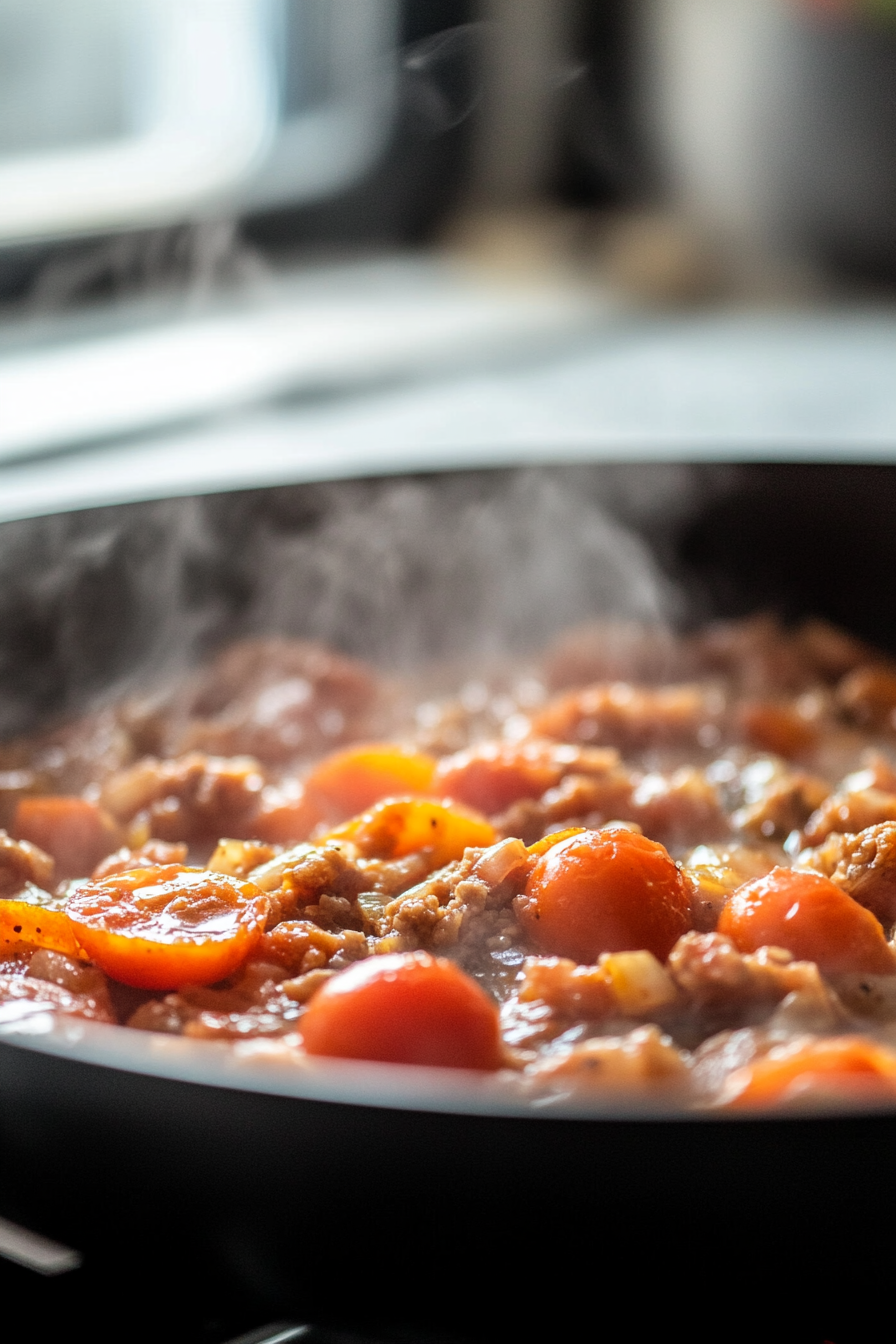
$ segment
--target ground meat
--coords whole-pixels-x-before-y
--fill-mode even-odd
[[[853,898],[872,912],[886,927],[896,922],[896,821],[887,821],[867,828],[856,834],[831,833],[819,848],[803,850],[799,856],[799,865],[810,867],[830,878]]]
[[[817,846],[832,833],[856,833],[879,823],[896,820],[896,793],[891,793],[872,788],[851,792],[838,792],[830,794],[805,822],[802,833],[804,844],[811,847]]]
[[[73,992],[59,984],[36,976],[7,976],[0,976],[0,1019],[13,1020],[34,1011],[47,1011],[102,1022],[114,1022],[115,1018],[103,997],[90,993]]]
[[[280,966],[292,977],[314,970],[326,968],[338,959],[338,965],[346,965],[353,961],[363,959],[369,952],[368,942],[363,934],[353,929],[325,929],[316,921],[309,919],[283,920],[263,935],[258,950],[258,955],[266,962]]]
[[[12,840],[5,831],[0,830],[0,898],[11,898],[23,889],[28,882],[44,890],[52,890],[55,866],[53,859],[37,846],[25,840]]]
[[[712,624],[692,638],[690,645],[693,658],[703,671],[721,673],[746,694],[758,694],[769,690],[799,692],[821,682],[830,684],[868,658],[868,646],[823,621],[809,620],[794,631],[788,630],[773,616],[759,615],[746,620]]]
[[[629,750],[667,743],[699,743],[701,731],[708,741],[717,739],[717,724],[724,714],[725,701],[720,692],[695,685],[653,688],[633,686],[627,683],[596,684],[560,697],[532,716],[532,731],[537,735],[573,743],[606,744]],[[716,734],[711,740],[707,733]]]
[[[271,913],[268,923],[269,929],[283,920],[288,920],[322,910],[322,902],[330,900],[329,911],[354,911],[352,918],[360,919],[356,898],[366,885],[365,874],[349,854],[346,847],[336,844],[326,844],[319,847],[303,845],[282,855],[252,872],[252,879],[271,895]],[[277,885],[268,885],[270,877],[276,877]],[[324,922],[332,926],[332,918],[327,914]]]
[[[759,839],[784,838],[804,825],[812,812],[821,804],[829,789],[825,780],[802,771],[794,771],[777,762],[768,760],[751,763],[742,773],[745,793],[744,804],[731,816],[731,826],[734,831]]]
[[[757,953],[740,954],[729,939],[717,933],[704,934],[692,932],[680,938],[669,957],[668,967],[674,981],[687,1002],[708,1022],[713,1019],[707,1008],[737,1017],[750,1007],[776,1004],[792,995],[799,997],[801,1007],[806,1013],[815,1012],[827,1019],[838,1016],[839,1007],[831,991],[824,983],[814,962],[798,962],[784,948],[763,948]]]
[[[527,1077],[538,1083],[554,1087],[594,1088],[602,1092],[643,1092],[645,1087],[682,1092],[690,1088],[689,1066],[685,1056],[655,1025],[640,1027],[621,1037],[598,1037],[547,1053],[526,1068]]]
[[[174,760],[146,759],[108,779],[101,790],[102,805],[120,822],[142,820],[150,836],[171,842],[184,841],[192,843],[215,841],[222,835],[242,836],[257,810],[264,783],[257,761],[247,757],[226,759],[192,753]]]
[[[710,840],[726,834],[729,828],[718,790],[703,771],[689,767],[682,767],[668,776],[656,772],[643,777],[633,790],[629,809],[619,812],[620,818],[636,821],[645,834],[660,841],[676,853],[701,839]]]
[[[631,772],[616,763],[601,774],[589,775],[570,773],[555,787],[550,789],[539,799],[521,799],[495,819],[496,829],[504,836],[517,836],[529,845],[564,826],[579,825],[598,826],[610,820],[626,818],[632,814],[633,777]]]

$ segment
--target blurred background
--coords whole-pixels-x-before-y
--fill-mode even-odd
[[[890,458],[896,434],[896,0],[0,0],[0,518],[169,492],[431,466],[615,456]]]

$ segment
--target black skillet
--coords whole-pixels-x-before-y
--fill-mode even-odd
[[[197,1339],[194,1318],[314,1320],[402,1335],[524,1339],[576,1333],[621,1337],[871,1339],[889,1302],[896,1118],[887,1113],[808,1115],[737,1120],[692,1115],[576,1110],[571,1102],[540,1106],[475,1079],[360,1065],[328,1066],[297,1073],[200,1044],[93,1026],[55,1024],[40,1016],[0,1025],[0,1214],[82,1251],[85,1267],[70,1276],[72,1313],[90,1312],[98,1337]],[[266,628],[271,553],[305,566],[345,533],[325,523],[341,488],[297,488],[137,506],[6,526],[0,533],[4,641],[0,677],[8,731],[60,709],[70,712],[138,667],[157,669],[227,635]],[[582,508],[600,507],[644,538],[666,572],[681,582],[677,620],[756,608],[829,616],[886,647],[894,647],[893,540],[888,524],[896,499],[892,469],[774,467],[672,470],[643,467],[545,472],[582,527]],[[429,607],[440,573],[395,522],[395,489],[460,526],[471,501],[491,500],[499,510],[520,484],[514,473],[352,484],[350,517],[392,517],[396,546],[411,554],[393,598],[378,611],[379,658],[403,622],[402,650],[447,651]],[[452,612],[449,587],[440,590],[444,616],[464,624],[474,649],[493,599],[467,595]],[[302,600],[301,594],[281,626],[318,635],[333,614]],[[587,598],[589,577],[580,575],[553,613],[559,625]],[[546,555],[516,557],[513,581],[533,586]],[[176,588],[187,616],[178,642],[165,618]],[[365,630],[355,620],[342,641],[355,652]],[[550,619],[533,616],[534,637],[549,633]],[[519,647],[526,633],[517,625],[506,636]]]

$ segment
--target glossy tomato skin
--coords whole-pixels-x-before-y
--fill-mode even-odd
[[[333,978],[316,994],[300,1022],[304,1043],[308,1054],[385,1062],[491,1071],[500,1068],[503,1060],[497,1009],[484,991],[452,962],[421,952],[370,957]]]
[[[233,972],[245,961],[261,937],[269,910],[269,899],[251,883],[222,874],[175,864],[129,870],[101,880],[86,882],[69,900],[65,909],[77,943],[102,970],[125,985],[150,990],[171,990],[187,984],[212,984]]]
[[[523,895],[516,900],[515,909],[524,934],[540,953],[571,957],[582,964],[594,963],[602,953],[644,949],[665,960],[678,938],[690,929],[690,902],[682,875],[664,847],[634,832],[621,829],[583,831],[550,848],[536,862]]]
[[[822,971],[833,974],[848,972],[885,975],[896,972],[896,964],[878,919],[827,878],[814,873],[778,867],[765,876],[742,885],[730,896],[719,918],[718,931],[730,938],[741,952],[754,952],[764,946],[779,946],[791,952],[797,959],[816,962]]]

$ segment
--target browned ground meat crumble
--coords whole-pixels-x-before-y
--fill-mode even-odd
[[[422,950],[450,958],[481,984],[499,1005],[506,1066],[544,1088],[587,1092],[656,1091],[690,1105],[713,1105],[737,1071],[792,1042],[862,1034],[896,1051],[896,976],[830,974],[774,945],[743,953],[716,926],[732,891],[782,865],[821,873],[876,917],[891,940],[896,916],[896,664],[843,632],[813,620],[793,630],[763,616],[678,637],[649,628],[592,625],[570,633],[530,664],[462,682],[456,694],[433,693],[434,676],[404,685],[319,645],[282,639],[250,640],[234,646],[183,683],[0,747],[0,895],[60,909],[80,877],[108,877],[141,866],[190,863],[255,882],[271,901],[267,925],[251,958],[225,982],[164,994],[124,989],[87,962],[7,936],[0,964],[0,1006],[30,1000],[60,1014],[205,1039],[278,1038],[285,1051],[301,1052],[301,1016],[322,985],[354,962],[385,953]],[[301,782],[316,761],[352,743],[391,741],[445,759],[492,738],[511,746],[540,745],[538,786],[490,811],[496,840],[434,869],[431,849],[385,857],[373,831],[328,840],[326,825],[296,845],[265,838],[258,820],[301,797]],[[690,926],[664,962],[642,949],[604,954],[594,966],[534,952],[513,912],[531,867],[527,846],[568,827],[603,828],[611,823],[631,828],[664,845],[682,869],[691,901]],[[38,845],[14,836],[17,803],[45,795],[79,795],[96,806],[105,828],[99,860],[86,872],[63,872]]]

